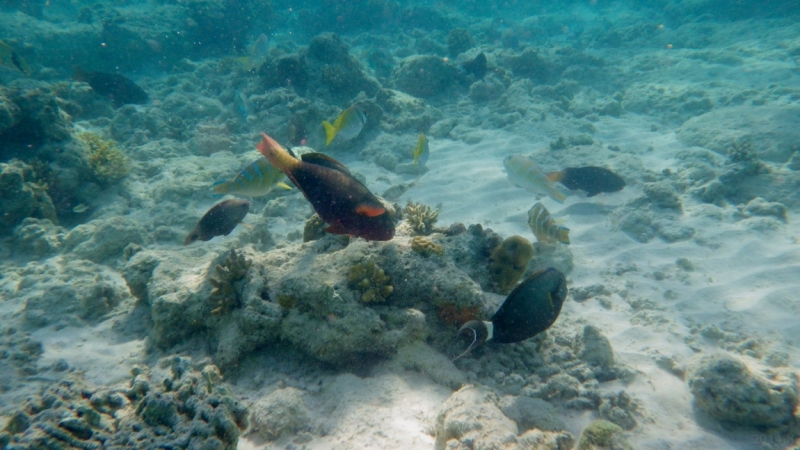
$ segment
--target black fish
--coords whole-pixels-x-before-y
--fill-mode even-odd
[[[77,81],[82,81],[87,83],[91,86],[93,90],[99,94],[110,98],[115,108],[126,104],[145,104],[149,99],[147,93],[133,81],[121,75],[98,72],[86,72],[76,67],[74,71],[73,78]]]
[[[532,337],[548,329],[557,319],[568,292],[565,275],[553,268],[548,268],[531,275],[513,290],[489,321],[472,320],[463,325],[459,331],[459,335],[468,330],[472,334],[473,340],[469,348],[453,360],[464,356],[476,347],[490,340],[500,343],[517,343]]]
[[[547,176],[550,180],[559,182],[571,190],[582,190],[587,193],[587,197],[591,197],[600,193],[607,192],[614,192],[622,190],[626,185],[625,181],[618,175],[605,168],[589,166],[588,167],[568,168],[558,172],[547,173]]]
[[[466,73],[471,74],[480,79],[484,77],[488,70],[488,66],[487,59],[484,53],[482,52],[473,59],[473,60],[462,63],[462,67]]]
[[[207,241],[216,236],[226,236],[242,221],[249,211],[250,201],[239,199],[229,199],[221,202],[215,205],[207,211],[205,215],[200,219],[195,227],[187,236],[183,245],[188,245],[198,240]]]
[[[284,172],[301,191],[317,213],[330,226],[324,231],[335,234],[344,234],[361,237],[365,239],[382,241],[391,240],[395,232],[394,222],[380,200],[365,186],[351,175],[348,169],[338,161],[323,154],[317,153],[303,154],[301,161],[295,158],[271,137],[262,132],[263,139],[257,146],[258,150],[276,167]]]

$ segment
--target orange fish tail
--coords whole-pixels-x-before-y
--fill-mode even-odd
[[[552,182],[557,182],[561,181],[564,177],[565,175],[565,171],[559,171],[555,172],[551,172],[546,174],[547,178]]]
[[[261,134],[263,139],[256,146],[260,153],[266,157],[272,165],[281,170],[287,174],[300,165],[300,161],[290,155],[279,143],[263,132]]]

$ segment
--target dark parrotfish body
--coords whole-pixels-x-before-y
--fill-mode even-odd
[[[216,236],[226,236],[242,221],[249,211],[250,201],[239,199],[229,199],[221,202],[215,205],[207,211],[205,215],[200,219],[195,227],[187,236],[183,245],[188,245],[198,240],[207,241]]]
[[[303,193],[317,213],[330,226],[325,230],[330,233],[353,235],[369,240],[383,241],[392,239],[395,231],[394,222],[379,199],[369,191],[367,187],[354,178],[346,167],[337,161],[325,155],[317,153],[304,154],[301,161],[293,157],[271,137],[262,132],[263,139],[257,146],[258,150],[276,167],[282,170]]]
[[[548,329],[556,320],[559,315],[568,292],[565,276],[559,271],[553,268],[548,268],[532,275],[517,286],[508,296],[502,305],[488,321],[473,320],[463,325],[459,331],[459,335],[466,332],[474,339],[469,348],[455,359],[467,354],[473,349],[487,341],[492,340],[499,343],[516,343],[530,338]]]
[[[623,189],[626,185],[624,180],[618,175],[605,168],[589,166],[588,167],[568,168],[558,172],[549,173],[548,178],[552,181],[557,181],[572,190],[582,190],[586,192],[589,197],[605,192],[615,192]]]
[[[73,76],[75,80],[85,82],[91,86],[93,90],[99,94],[110,98],[115,108],[126,104],[145,104],[149,99],[147,93],[133,81],[121,75],[98,72],[85,72],[76,66]]]

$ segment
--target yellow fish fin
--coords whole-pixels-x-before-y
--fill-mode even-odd
[[[330,123],[326,121],[323,121],[322,123],[325,129],[326,133],[326,146],[330,144],[335,137],[338,131],[336,127]]]
[[[287,184],[283,182],[278,182],[277,185],[278,186],[284,189],[288,190],[292,190],[292,187]]]

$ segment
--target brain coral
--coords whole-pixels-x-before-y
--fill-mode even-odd
[[[515,235],[508,238],[491,252],[489,268],[492,279],[497,284],[498,288],[501,293],[507,293],[511,291],[526,271],[528,263],[531,259],[534,253],[533,247],[528,240],[520,236]]]

